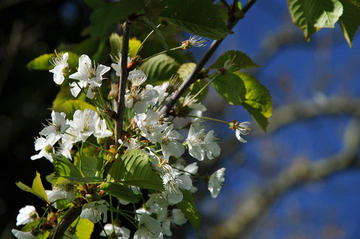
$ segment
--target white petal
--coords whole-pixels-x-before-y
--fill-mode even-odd
[[[225,179],[224,180],[224,176],[225,168],[221,168],[215,172],[210,176],[209,181],[208,188],[211,193],[212,198],[216,198],[220,192],[223,183]]]

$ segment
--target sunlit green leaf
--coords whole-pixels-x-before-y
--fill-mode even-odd
[[[33,181],[32,187],[31,188],[21,182],[17,182],[16,185],[21,189],[27,192],[29,192],[48,202],[47,194],[46,193],[41,180],[40,174],[37,172],[36,171],[36,176]]]
[[[179,203],[176,205],[182,212],[186,218],[195,229],[198,233],[199,231],[199,230],[201,222],[201,215],[195,204],[195,202],[192,193],[188,191],[184,190],[182,191],[183,195],[183,200]]]
[[[47,53],[49,54],[44,54],[36,58],[29,62],[26,66],[29,70],[49,70],[54,68],[54,66],[51,62],[53,59],[57,57],[54,53]],[[68,61],[68,63],[71,68],[75,68],[77,65],[79,56],[76,54],[72,52],[68,52],[69,56]],[[65,52],[60,52],[59,51],[58,56],[60,56]]]
[[[340,0],[343,5],[343,15],[339,18],[339,23],[344,34],[344,36],[348,43],[351,48],[352,46],[352,41],[358,28],[360,24],[360,3],[359,1],[351,0]]]
[[[76,231],[75,234],[79,239],[90,239],[94,228],[94,224],[89,220],[87,219],[82,219],[80,218],[79,220],[75,220],[73,224],[72,225],[73,227],[76,226],[75,231]]]
[[[143,63],[140,67],[140,68],[147,76],[148,77],[147,82],[149,83],[160,82],[168,80],[174,75],[175,75],[180,65],[172,58],[164,54],[162,54],[151,58]]]
[[[268,90],[256,79],[248,74],[244,73],[235,73],[240,77],[244,84],[246,91],[244,99],[242,104],[249,112],[258,124],[265,130],[268,124],[268,120],[272,115],[272,105],[271,96]]]
[[[51,53],[49,54],[44,54],[40,56],[29,62],[26,66],[29,70],[49,70],[55,67],[50,62],[55,56],[55,54]]]
[[[231,50],[226,52],[218,58],[216,62],[211,66],[212,69],[216,69],[223,68],[226,64],[230,66],[232,66],[228,70],[232,72],[247,68],[258,67],[258,65],[253,62],[251,58],[244,53],[240,51]]]
[[[162,181],[159,175],[153,170],[150,159],[147,153],[140,150],[130,150],[123,154],[120,159],[116,160],[111,167],[108,174],[108,180],[114,180],[123,184],[137,186],[143,188],[158,190],[162,190]]]
[[[319,28],[333,28],[335,23],[336,23],[343,12],[343,6],[339,0],[288,0],[288,4],[291,16],[294,23],[302,30],[304,34],[306,39],[309,40],[312,34],[316,32]]]
[[[54,110],[58,112],[62,112],[66,113],[67,117],[67,118],[72,119],[73,115],[77,109],[78,110],[84,111],[86,109],[90,109],[94,111],[97,111],[97,109],[91,104],[83,100],[75,99],[73,100],[67,100],[62,103],[57,102],[56,106],[54,103],[53,107],[53,111]]]
[[[215,77],[215,79],[212,83],[212,85],[217,92],[230,104],[234,105],[238,105],[242,104],[245,98],[245,91],[246,93],[245,87],[243,82],[239,76],[233,73],[229,72],[226,72],[228,73],[222,75],[222,74],[217,73],[212,77]]]

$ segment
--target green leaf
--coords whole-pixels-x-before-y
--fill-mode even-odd
[[[54,153],[53,158],[54,159],[53,163],[56,174],[56,176],[68,177],[83,178],[83,176],[79,170],[79,169],[75,167],[71,161],[65,157],[61,155],[55,155]]]
[[[114,180],[123,184],[137,186],[143,188],[158,190],[162,190],[162,181],[159,175],[153,170],[149,156],[144,152],[140,150],[130,150],[123,154],[120,159],[116,160],[111,167],[108,174],[108,180]]]
[[[78,239],[90,239],[94,228],[94,224],[89,220],[87,219],[83,219],[79,218],[75,220],[74,221],[71,225],[71,227],[75,227],[75,235],[76,235]],[[72,238],[70,233],[67,230],[66,234]],[[64,238],[66,238],[65,236]]]
[[[40,173],[36,172],[36,176],[33,181],[32,188],[32,189],[35,193],[37,195],[41,198],[45,200],[46,201],[48,201],[47,195],[44,188],[41,180]]]
[[[177,72],[179,76],[182,81],[186,80],[187,78],[192,72],[195,68],[196,67],[196,63],[190,62],[191,63],[186,63],[181,65],[177,71]]]
[[[123,200],[133,203],[137,203],[140,199],[140,195],[135,194],[129,187],[125,186],[115,183],[106,183],[104,184],[99,188],[110,194],[111,195]]]
[[[234,73],[227,72],[227,73],[221,76],[218,72],[212,76],[213,80],[212,84],[215,89],[229,104],[236,105],[240,105],[244,106],[259,125],[265,130],[268,124],[268,118],[270,118],[272,114],[272,106],[271,97],[269,91],[257,80],[253,77],[248,74],[236,72]]]
[[[230,69],[227,69],[232,72],[247,68],[258,67],[258,65],[253,62],[251,58],[244,53],[240,51],[231,50],[226,52],[220,57],[217,60],[210,68],[215,69],[223,68],[225,64],[225,63],[231,65]]]
[[[183,1],[175,0],[167,0],[164,9],[160,16],[172,23],[178,26],[184,30],[189,32],[193,34],[214,39],[219,39],[224,38],[227,34],[232,33],[227,28],[225,23],[220,16],[222,8],[217,7],[212,0],[181,0]]]
[[[29,192],[48,202],[47,194],[46,193],[41,180],[40,174],[37,172],[36,171],[36,176],[33,181],[32,187],[31,188],[21,182],[17,182],[16,185],[21,189],[27,192]]]
[[[95,147],[89,146],[91,147],[85,147],[83,148],[81,153],[79,153],[78,157],[79,167],[81,171],[85,177],[91,178],[95,177],[95,175],[97,171],[97,164],[98,164],[97,160],[98,160],[96,156],[98,155],[98,154]],[[76,161],[75,158],[74,161]]]
[[[312,34],[317,31],[321,28],[333,28],[335,23],[336,23],[343,12],[343,6],[339,0],[288,0],[288,4],[291,16],[293,21],[303,32],[306,39],[309,40]]]
[[[183,200],[179,203],[176,206],[181,210],[184,215],[188,220],[193,227],[194,227],[197,232],[199,232],[199,230],[201,222],[201,215],[195,204],[195,202],[193,196],[189,191],[184,190],[182,191],[183,195]]]
[[[164,54],[159,55],[151,58],[143,63],[140,67],[140,68],[147,76],[148,77],[147,82],[148,83],[160,82],[169,80],[173,75],[175,75],[180,65],[172,58],[171,57]]]
[[[360,24],[360,2],[357,2],[353,0],[340,0],[343,5],[343,7],[344,11],[342,16],[340,17],[339,22],[341,28],[344,34],[344,36],[348,43],[351,48],[352,46],[352,41],[358,28]]]
[[[122,36],[120,36],[116,33],[112,33],[109,40],[110,42],[111,52],[114,56],[118,56],[121,51],[122,47]],[[137,53],[142,42],[135,38],[131,38],[130,40],[129,38],[129,57],[133,57],[136,56]]]
[[[135,38],[131,38],[129,41],[129,56],[132,57],[136,56],[137,53],[141,44],[141,40],[140,42],[139,40]]]
[[[60,104],[60,100],[57,102],[53,104],[53,110],[57,111],[58,112],[64,112],[67,116],[67,118],[72,119],[73,115],[77,109],[78,110],[84,111],[86,109],[90,109],[97,112],[97,109],[91,104],[85,101],[77,99],[73,99],[75,100],[67,100],[61,103]]]
[[[217,92],[230,104],[234,105],[238,105],[242,104],[245,98],[245,94],[246,90],[243,82],[239,76],[233,73],[229,72],[225,73],[227,74],[221,74],[217,73],[212,76],[215,77],[214,82],[213,80],[212,85]]]
[[[27,69],[32,70],[49,70],[55,67],[49,62],[55,57],[55,54],[51,53],[49,54],[44,54],[36,58],[31,61],[26,65]]]
[[[145,5],[144,0],[120,0],[119,2],[115,2],[104,5],[93,12],[90,17],[90,21],[92,26],[92,35],[102,37],[113,23],[125,21],[128,16],[134,13],[139,12]]]
[[[243,82],[246,89],[245,98],[242,104],[248,111],[259,125],[265,130],[268,124],[268,120],[272,115],[272,105],[271,96],[268,90],[256,79],[248,74],[244,73],[234,73],[239,76]]]
[[[110,47],[112,55],[117,56],[121,52],[122,46],[122,37],[120,36],[116,33],[112,33],[109,38]]]

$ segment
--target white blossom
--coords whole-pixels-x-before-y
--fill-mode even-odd
[[[224,181],[225,180],[224,178],[225,168],[221,168],[212,174],[209,179],[208,188],[213,198],[216,198],[220,192],[221,189]]]
[[[245,135],[249,134],[250,130],[250,122],[246,121],[244,122],[243,122],[239,124],[238,123],[235,129],[235,133],[236,137],[240,142],[245,143],[248,141],[246,140],[245,139],[241,137],[241,135]]]
[[[88,137],[95,133],[96,129],[96,123],[98,122],[99,118],[98,114],[94,111],[89,109],[85,109],[84,111],[78,110],[76,110],[73,116],[73,120],[69,122],[70,127],[66,132],[71,136],[66,139],[71,140],[75,140],[75,143],[76,142],[80,141],[85,142]]]
[[[65,199],[69,201],[69,202],[73,201],[76,197],[75,192],[73,191],[69,191],[59,188],[53,188],[53,190],[45,190],[46,193],[48,198],[49,202],[52,203],[56,202],[58,200]]]
[[[127,149],[128,150],[130,150],[138,148],[141,146],[139,142],[137,142],[139,141],[133,138],[129,138],[131,139],[127,139],[123,142],[120,138],[118,141],[119,143],[124,145]]]
[[[175,208],[173,209],[172,210],[172,216],[171,220],[174,224],[179,225],[183,225],[187,220],[184,215],[180,209]]]
[[[139,222],[139,226],[137,231],[135,232],[134,239],[162,239],[163,235],[161,225],[159,221],[153,218],[149,215],[146,213],[141,213],[137,215],[137,217]],[[137,210],[137,214],[138,213],[142,211]]]
[[[164,82],[163,84],[156,86],[153,88],[157,91],[158,95],[158,102],[160,103],[165,100],[166,97],[168,96],[167,89],[169,87],[169,83],[168,82]]]
[[[157,143],[162,137],[162,132],[167,126],[167,124],[164,124],[160,123],[160,113],[150,110],[146,113],[137,114],[134,118],[134,119],[138,126],[141,131],[142,136],[143,136],[153,143]]]
[[[119,227],[115,225],[109,223],[104,225],[104,229],[100,234],[100,236],[107,237],[112,236],[110,235],[114,236],[110,238],[112,238],[123,239],[129,239],[130,237],[130,230],[124,227]]]
[[[67,61],[69,56],[67,52],[63,54],[62,55],[62,56],[57,57],[52,60],[51,62],[54,66],[54,68],[48,71],[54,74],[53,77],[54,82],[59,85],[61,85],[63,82],[65,78],[64,77],[64,69],[68,67],[68,65]]]
[[[153,106],[157,103],[159,94],[158,93],[154,88],[152,85],[146,85],[145,89],[142,90],[136,97],[136,101],[134,105],[134,112],[137,114],[144,113],[149,107]]]
[[[216,137],[214,135],[214,131],[212,130],[207,133],[205,133],[205,129],[201,123],[197,122],[194,122],[190,127],[187,139],[186,140],[189,150],[189,154],[193,157],[200,161],[204,160],[205,156],[206,155],[208,159],[212,159],[219,156],[221,151],[220,147],[217,143],[216,141]]]
[[[95,124],[96,125],[95,128],[94,136],[97,138],[104,138],[112,136],[113,133],[109,130],[107,128],[105,119],[102,119],[102,121],[99,117],[97,121]]]
[[[79,61],[78,71],[70,75],[69,78],[74,79],[79,81],[77,82],[72,82],[70,85],[72,89],[71,92],[75,98],[79,93],[82,88],[88,87],[87,97],[91,99],[95,96],[94,95],[93,88],[102,86],[103,75],[110,70],[110,67],[102,65],[94,66],[94,68],[90,59],[87,55],[84,54],[80,56]]]
[[[170,156],[180,157],[183,153],[184,153],[185,149],[181,142],[177,142],[183,138],[181,134],[174,130],[172,125],[169,125],[169,126],[165,128],[161,135],[161,138],[158,140],[156,140],[160,143],[163,155],[166,160],[168,160]]]
[[[48,126],[47,126],[42,130],[41,130],[39,134],[43,136],[47,136],[53,134],[57,140],[61,138],[63,136],[62,135],[69,126],[67,123],[66,118],[66,114],[63,112],[58,112],[52,111],[51,116],[51,121]]]
[[[184,49],[188,49],[192,47],[202,47],[206,46],[206,40],[204,40],[199,36],[192,35],[189,39],[182,42],[182,46]]]
[[[147,79],[147,77],[143,71],[135,69],[129,72],[128,80],[130,80],[132,84],[130,85],[133,87],[138,87],[142,85]]]
[[[22,225],[26,225],[27,224],[34,221],[34,217],[35,219],[37,216],[36,210],[34,206],[30,205],[27,205],[19,210],[19,214],[17,215],[16,222],[16,226]]]
[[[38,154],[31,156],[31,160],[35,160],[44,157],[48,159],[48,160],[52,162],[53,161],[52,156],[53,153],[55,153],[54,145],[57,141],[57,139],[55,135],[53,134],[51,134],[46,137],[40,137],[35,140],[35,149],[36,151],[40,151]]]
[[[21,230],[12,229],[11,231],[14,236],[19,239],[36,239],[38,238],[34,236],[30,231],[26,232],[20,231]]]
[[[99,200],[101,201],[96,201],[88,203],[83,205],[82,210],[80,216],[80,218],[84,219],[88,219],[94,223],[100,222],[102,214],[103,216],[103,222],[106,222],[107,220],[107,215],[108,203],[104,200]]]
[[[192,109],[198,111],[205,111],[207,110],[205,106],[202,104],[197,102],[197,99],[190,95],[187,95],[184,100],[183,105],[186,106],[187,106]]]

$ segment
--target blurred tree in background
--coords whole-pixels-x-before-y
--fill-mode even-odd
[[[359,196],[356,186],[360,179],[358,159],[360,130],[357,120],[360,115],[360,67],[360,42],[356,35],[352,49],[348,48],[338,25],[334,30],[322,30],[307,44],[301,31],[292,24],[285,1],[260,1],[256,3],[247,16],[234,30],[235,34],[227,38],[211,61],[209,66],[226,50],[236,48],[246,52],[262,67],[252,72],[270,90],[273,100],[274,112],[266,134],[255,127],[246,145],[240,145],[233,137],[233,132],[211,124],[223,141],[221,160],[204,162],[203,171],[213,171],[221,166],[228,168],[223,194],[216,200],[210,199],[205,185],[200,186],[197,201],[203,216],[201,234],[203,238],[359,238],[360,208],[357,203]],[[26,195],[13,184],[20,179],[30,185],[36,170],[45,176],[51,172],[51,164],[45,160],[31,161],[30,156],[34,154],[33,141],[49,114],[49,109],[58,89],[50,79],[48,72],[26,70],[26,64],[40,54],[51,52],[55,49],[63,49],[87,39],[86,30],[92,10],[80,0],[50,1],[2,0],[0,4],[1,23],[0,36],[0,95],[2,102],[0,117],[0,145],[2,156],[1,181],[6,185],[0,194],[0,212],[1,238],[11,238],[10,230],[14,225],[18,210],[30,200],[37,206],[41,205],[37,198]],[[236,106],[229,106],[211,89],[206,101],[211,115],[228,120],[237,119],[250,120],[249,115],[242,109]],[[167,34],[171,45],[180,42],[188,36],[169,27]],[[194,238],[190,225],[188,230],[174,230],[174,238]],[[161,40],[157,39],[153,49],[144,49],[148,56],[161,49]],[[143,39],[149,29],[145,27],[134,30],[134,34]],[[193,49],[194,58],[199,59],[206,49]],[[108,47],[106,38],[90,44],[103,44]],[[178,61],[185,61],[192,58],[188,55]],[[176,60],[182,56],[172,55]]]

